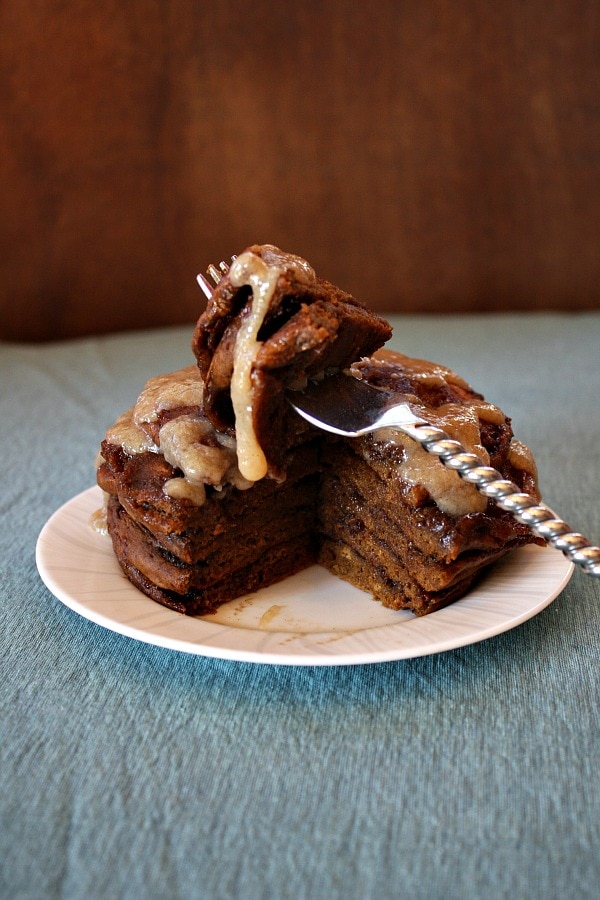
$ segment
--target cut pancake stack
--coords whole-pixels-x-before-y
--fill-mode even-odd
[[[372,357],[390,336],[390,326],[347,294],[317,277],[305,261],[270,246],[253,246],[239,256],[198,321],[192,344],[198,365],[150,381],[131,410],[114,423],[102,444],[97,480],[107,495],[107,524],[116,555],[127,577],[150,598],[179,611],[197,616],[318,562],[393,609],[408,608],[422,616],[462,596],[482,569],[515,547],[532,540],[529,530],[490,505],[477,492],[408,439],[389,429],[360,439],[335,438],[312,428],[287,404],[286,393],[340,369],[411,401],[424,418],[430,418],[528,492],[537,493],[535,466],[527,448],[513,439],[509,420],[447,368],[389,352]]]
[[[283,484],[265,478],[250,490],[231,489],[212,493],[200,508],[180,500],[170,498],[166,509],[161,496],[163,483],[173,475],[173,469],[159,456],[149,454],[121,460],[105,445],[106,462],[99,471],[99,482],[111,495],[108,502],[107,521],[116,554],[129,579],[147,595],[173,609],[191,614],[201,614],[216,608],[220,603],[278,580],[311,564],[316,559],[315,518],[318,478],[315,447],[300,447],[291,461],[288,477]]]
[[[408,608],[422,616],[462,596],[482,569],[514,548],[532,540],[529,530],[476,494],[476,489],[466,484],[408,438],[388,429],[357,439],[346,440],[324,450],[324,465],[320,501],[320,562],[332,572],[368,592],[390,609]],[[476,433],[478,443],[469,447],[528,492],[537,493],[535,465],[527,449],[513,440],[510,421],[488,404],[451,371],[424,361],[388,353],[385,359],[368,360],[352,368],[353,374],[386,390],[394,390],[424,407],[429,418],[466,443]]]

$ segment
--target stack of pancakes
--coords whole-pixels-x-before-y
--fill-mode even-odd
[[[102,443],[97,482],[107,494],[107,524],[117,558],[128,578],[150,598],[192,616],[210,612],[222,603],[275,582],[317,561],[390,607],[426,614],[462,596],[482,569],[517,546],[533,540],[528,530],[500,511],[408,439],[389,429],[358,439],[342,439],[317,431],[300,418],[286,401],[286,393],[338,370],[409,399],[420,415],[438,423],[523,489],[537,496],[535,465],[528,450],[513,438],[509,419],[445,367],[390,353],[372,356],[390,336],[389,324],[347,294],[316,276],[306,262],[267,245],[245,250],[217,288],[195,330],[192,345],[197,365],[150,381],[135,406],[112,426]]]

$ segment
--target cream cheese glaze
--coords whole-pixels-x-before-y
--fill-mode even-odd
[[[387,442],[403,448],[404,458],[398,467],[399,474],[408,484],[424,486],[441,511],[456,517],[486,510],[487,500],[474,486],[461,479],[457,473],[447,468],[434,456],[429,454],[415,441],[393,428],[379,430],[374,436],[374,442]],[[505,418],[499,407],[475,400],[471,406],[449,403],[435,409],[422,406],[420,414],[429,422],[445,431],[449,437],[460,442],[468,452],[476,454],[485,466],[490,464],[489,455],[481,443],[480,420],[486,420],[499,425]],[[536,477],[537,468],[530,450],[526,445],[512,438],[509,450],[509,461],[513,467]],[[418,401],[410,404],[414,407],[420,406]]]
[[[146,452],[160,452],[158,447],[152,439],[135,421],[135,406],[122,414],[112,426],[107,430],[105,438],[108,443],[121,446],[124,452],[131,456]]]
[[[538,471],[534,458],[529,448],[519,440],[512,438],[509,450],[509,462],[515,469],[523,471],[537,479]]]
[[[398,466],[399,475],[409,484],[423,486],[443,512],[456,517],[486,510],[487,500],[474,486],[461,479],[457,473],[447,468],[435,457],[429,454],[411,438],[392,428],[386,428],[376,432],[374,442],[384,441],[403,448],[405,458]],[[439,410],[423,409],[423,416],[433,425],[441,428],[452,438],[460,442],[468,452],[476,454],[486,466],[490,464],[489,455],[480,442],[480,430],[477,404],[471,408],[453,404],[446,404],[441,415]],[[509,450],[509,461],[513,467],[536,477],[537,469],[531,452],[527,446],[513,438]]]
[[[169,496],[179,498],[185,497],[196,505],[202,505],[206,498],[205,485],[209,484],[219,491],[226,484],[231,484],[241,490],[249,488],[253,484],[241,474],[238,469],[235,441],[226,435],[216,432],[204,417],[192,414],[180,416],[169,421],[160,430],[160,449],[168,463],[183,472],[183,477],[172,478],[165,483],[164,490]]]
[[[390,443],[403,448],[403,460],[398,467],[400,476],[409,484],[423,486],[440,509],[444,512],[455,517],[486,510],[487,499],[472,485],[461,479],[457,473],[447,468],[435,457],[429,454],[415,441],[393,428],[379,430],[372,438],[373,443]],[[468,404],[446,403],[434,409],[424,406],[416,396],[409,396],[410,405],[431,424],[440,428],[464,446],[466,450],[477,455],[485,465],[489,465],[489,455],[481,443],[480,422],[486,422],[500,426],[506,419],[500,407],[476,398],[470,398]],[[410,373],[411,380],[434,386],[455,385],[470,392],[470,387],[466,381],[450,369],[435,363],[385,351],[379,351],[380,364],[393,366],[401,358],[402,369]],[[536,466],[529,448],[513,438],[509,449],[509,461],[515,468],[536,476]]]
[[[182,476],[169,479],[163,487],[167,495],[179,499],[184,498],[199,506],[205,502],[207,484],[220,491],[228,483],[242,490],[249,488],[253,482],[243,477],[238,468],[235,439],[225,434],[217,432],[202,414],[203,384],[197,366],[193,365],[172,373],[154,377],[147,382],[134,407],[123,414],[107,432],[105,440],[120,447],[129,456],[147,452],[161,453],[174,468],[181,470]],[[189,411],[165,422],[159,430],[157,444],[151,437],[150,426],[158,422],[161,413],[180,408]]]
[[[229,275],[233,287],[251,286],[253,297],[249,313],[240,326],[234,349],[234,364],[231,382],[231,398],[234,412],[239,470],[243,476],[253,482],[262,479],[267,474],[267,463],[265,455],[257,440],[253,426],[253,412],[251,402],[251,387],[252,371],[261,343],[257,337],[272,299],[279,276],[286,270],[291,270],[298,281],[309,284],[315,280],[315,273],[311,266],[301,257],[285,253],[272,245],[263,245],[260,256],[250,251],[243,252],[232,264]]]
[[[458,516],[485,511],[488,500],[472,485],[462,480],[456,472],[448,469],[435,457],[429,454],[415,441],[393,428],[386,428],[376,433],[375,440],[403,447],[404,458],[398,467],[399,476],[409,484],[423,486],[441,510],[449,515]],[[431,424],[442,429],[452,438],[459,441],[469,451],[476,454],[485,465],[489,465],[489,455],[480,442],[480,432],[477,408],[448,403],[436,410],[427,409],[422,413]]]
[[[147,382],[136,403],[134,418],[135,424],[143,428],[144,424],[156,422],[161,412],[179,407],[201,407],[203,402],[204,386],[196,365],[190,365],[176,372],[153,377]]]

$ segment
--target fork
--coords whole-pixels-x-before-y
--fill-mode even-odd
[[[460,442],[449,437],[447,433],[414,413],[407,401],[398,402],[398,395],[374,387],[353,376],[341,373],[310,384],[302,391],[289,392],[288,401],[297,413],[320,430],[351,438],[356,438],[383,428],[395,428],[420,444],[424,451],[438,458],[444,466],[454,471],[464,480],[530,530],[535,535],[560,552],[589,575],[600,578],[600,548],[592,545],[582,534],[575,532],[548,507],[530,495],[519,490],[518,486],[464,447]],[[210,265],[206,272],[217,285],[228,272],[229,265],[222,260],[218,266]],[[213,288],[204,276],[198,274],[197,280],[208,299],[212,298]]]
[[[210,276],[216,286],[229,271],[229,265],[224,261],[220,261],[218,267],[211,263],[206,270],[206,274]],[[213,294],[213,287],[203,274],[199,273],[196,280],[209,301]],[[232,263],[236,258],[234,254],[231,258]]]

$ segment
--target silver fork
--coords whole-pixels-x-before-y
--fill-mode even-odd
[[[322,430],[351,438],[359,437],[383,428],[394,427],[417,442],[428,453],[436,456],[445,467],[455,471],[465,481],[475,486],[477,490],[524,525],[589,575],[600,578],[600,548],[592,545],[582,534],[575,532],[548,507],[530,495],[519,490],[518,486],[464,447],[460,442],[450,438],[445,432],[414,413],[408,402],[398,402],[398,396],[374,387],[352,376],[341,373],[310,384],[304,391],[290,392],[288,399],[295,411],[314,426]],[[210,265],[206,271],[216,284],[228,273],[228,264],[223,261],[218,266]],[[212,297],[213,288],[203,275],[198,275],[198,282],[208,298]]]
[[[206,274],[210,276],[216,286],[229,271],[229,264],[224,261],[220,261],[218,267],[211,263],[206,270]],[[208,300],[211,300],[214,288],[203,274],[199,273],[197,276],[197,281]],[[231,258],[232,263],[237,258],[234,254]]]

